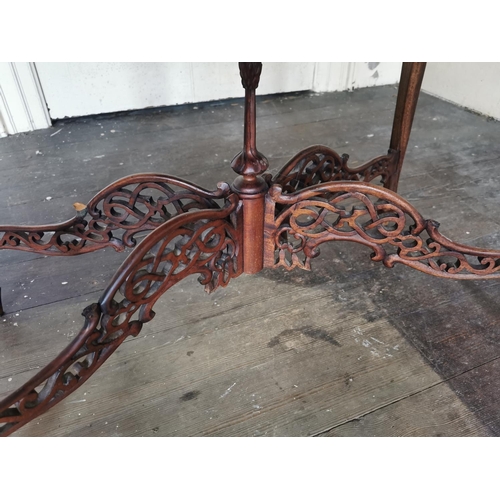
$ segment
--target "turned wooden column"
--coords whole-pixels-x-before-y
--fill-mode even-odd
[[[261,175],[268,167],[268,160],[256,149],[256,112],[255,91],[258,86],[263,63],[249,63],[239,63],[240,74],[245,92],[244,141],[243,149],[232,161],[231,166],[235,172],[239,174],[232,186],[233,191],[238,193],[243,203],[243,269],[245,273],[252,274],[259,272],[263,267],[264,233],[264,198],[268,187]]]

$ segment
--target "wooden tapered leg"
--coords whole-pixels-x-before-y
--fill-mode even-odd
[[[403,63],[392,130],[390,145],[390,150],[397,152],[396,163],[390,176],[383,186],[396,192],[410,134],[426,65],[426,62],[406,62]]]

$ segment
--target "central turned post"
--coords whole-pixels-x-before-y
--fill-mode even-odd
[[[242,151],[232,160],[231,167],[239,175],[232,184],[233,191],[239,194],[243,204],[243,272],[253,275],[263,269],[264,239],[264,221],[265,195],[268,189],[267,182],[260,176],[268,167],[268,160],[256,149],[256,110],[255,91],[258,86],[263,63],[239,63],[240,74],[245,92],[244,147]]]

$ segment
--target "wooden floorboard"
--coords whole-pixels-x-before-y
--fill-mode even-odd
[[[310,435],[364,413],[440,382],[440,378],[386,319],[372,320],[366,313],[376,313],[376,308],[358,286],[350,289],[341,285],[325,284],[313,287],[267,282],[261,276],[242,278],[226,289],[207,298],[197,282],[179,285],[156,306],[157,316],[138,339],[127,342],[88,383],[38,421],[20,431],[20,435],[68,435],[68,427],[78,426],[71,434],[86,435],[105,433],[107,424],[115,435],[149,435],[155,428],[158,435]],[[36,351],[26,360],[10,361],[11,371],[24,372],[21,365],[35,362],[37,343],[44,343],[43,337],[37,342],[31,341]],[[364,311],[365,317],[349,307],[338,307],[343,297],[349,293],[358,297],[357,306]],[[46,331],[56,315],[47,311],[40,320],[40,331]],[[61,310],[58,303],[46,308]],[[242,296],[247,307],[241,307]],[[138,426],[139,421],[151,427]]]
[[[157,303],[155,320],[146,325],[138,338],[127,340],[90,380],[65,400],[15,434],[24,436],[500,436],[500,315],[497,308],[500,282],[462,282],[440,280],[397,265],[392,271],[370,261],[368,248],[340,242],[322,247],[321,255],[312,262],[313,272],[266,270],[255,276],[243,276],[209,296],[193,277],[175,286]],[[242,100],[237,100],[59,122],[53,128],[0,139],[0,224],[54,223],[72,217],[74,201],[87,202],[99,189],[122,176],[143,171],[165,172],[213,189],[218,181],[235,178],[228,164],[242,146]],[[420,100],[399,191],[427,217],[439,220],[444,234],[461,242],[500,248],[500,174],[500,125],[423,93]],[[0,251],[0,283],[6,315],[0,321],[0,398],[26,381],[68,344],[83,324],[80,310],[97,299],[126,255],[107,250],[74,258],[49,258],[21,252]],[[338,93],[261,96],[258,101],[258,147],[269,159],[273,174],[298,150],[318,142],[349,154],[352,167],[387,150],[397,89],[388,86]]]
[[[410,396],[372,412],[354,419],[343,425],[338,426],[318,435],[325,437],[367,437],[382,436],[391,437],[395,436],[404,437],[420,437],[493,436],[491,430],[461,401],[447,384],[440,383],[421,392]]]

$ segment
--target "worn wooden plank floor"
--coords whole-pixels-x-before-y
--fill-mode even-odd
[[[145,326],[139,338],[127,340],[93,377],[67,399],[16,433],[20,436],[383,436],[406,435],[435,436],[487,436],[500,434],[500,338],[499,283],[440,280],[403,267],[388,270],[370,261],[368,249],[345,242],[324,246],[311,271],[266,270],[255,276],[243,276],[208,296],[193,277],[175,286],[157,303],[155,320]],[[2,224],[38,224],[65,220],[73,215],[72,202],[87,202],[100,188],[127,174],[157,171],[179,176],[213,189],[217,181],[234,179],[228,163],[241,148],[243,111],[240,100],[61,122],[52,128],[0,140],[0,218]],[[500,248],[500,124],[422,94],[399,191],[426,216],[439,220],[444,234],[459,241]],[[22,252],[0,251],[0,282],[7,314],[0,322],[0,398],[20,385],[65,347],[82,326],[81,309],[97,299],[124,256],[108,250],[75,258],[48,258]],[[339,93],[260,97],[258,104],[258,147],[269,159],[273,174],[301,148],[320,143],[351,155],[351,166],[386,152],[397,90],[389,86]]]

